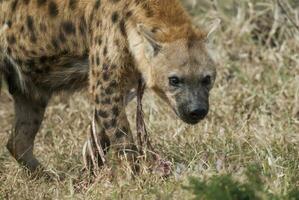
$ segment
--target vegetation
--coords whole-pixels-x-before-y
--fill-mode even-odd
[[[144,103],[145,120],[154,146],[162,155],[173,163],[173,175],[165,179],[145,173],[133,178],[125,167],[118,169],[116,160],[106,167],[93,179],[82,171],[82,147],[89,131],[90,111],[88,98],[83,92],[75,94],[69,99],[64,96],[54,98],[48,108],[43,126],[36,140],[35,153],[45,166],[54,173],[65,173],[65,179],[61,181],[48,181],[44,179],[29,179],[26,173],[16,163],[5,148],[11,129],[11,123],[13,119],[13,107],[11,98],[3,92],[0,96],[0,199],[195,199],[298,199],[299,175],[299,66],[298,1],[292,0],[281,1],[271,0],[245,0],[241,1],[229,0],[189,0],[184,0],[196,23],[204,27],[208,21],[217,17],[222,20],[222,27],[210,42],[213,55],[219,64],[216,84],[211,95],[211,110],[207,119],[195,126],[189,126],[177,119],[170,109],[150,92],[145,93]],[[133,128],[135,124],[134,115],[137,106],[133,101],[128,109]],[[248,166],[260,166],[249,173]]]
[[[195,199],[216,200],[214,199],[229,200],[248,200],[253,199],[257,200],[268,199],[274,200],[276,199],[295,200],[299,199],[299,189],[295,188],[291,190],[285,195],[274,195],[269,192],[263,183],[260,173],[259,168],[249,168],[245,175],[246,181],[243,183],[234,179],[231,174],[221,175],[215,175],[208,180],[208,181],[195,178],[190,178],[190,186],[185,188],[193,192],[195,196]]]

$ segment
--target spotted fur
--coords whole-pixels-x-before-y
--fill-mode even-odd
[[[136,149],[125,112],[125,98],[129,91],[135,88],[140,79],[144,79],[145,83],[175,109],[180,99],[174,96],[180,92],[168,86],[168,75],[169,71],[180,72],[193,78],[192,84],[201,84],[200,79],[208,75],[211,81],[205,90],[205,96],[215,79],[215,71],[214,66],[206,50],[205,43],[207,34],[203,31],[194,27],[189,16],[182,7],[178,0],[43,0],[1,0],[0,5],[0,26],[2,26],[0,33],[0,78],[2,73],[9,86],[9,90],[15,100],[15,109],[16,115],[14,132],[10,138],[7,146],[12,155],[23,165],[34,171],[40,165],[33,155],[33,145],[35,136],[43,119],[43,115],[49,99],[55,93],[62,90],[75,90],[88,86],[91,94],[92,106],[96,113],[97,127],[101,138],[106,141],[101,143],[112,144],[120,151],[129,153]],[[191,94],[200,95],[195,92]]]

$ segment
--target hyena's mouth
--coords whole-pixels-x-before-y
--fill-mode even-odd
[[[204,117],[199,119],[192,119],[184,117],[180,117],[180,119],[186,123],[191,125],[195,125],[199,123],[200,121],[204,119]]]
[[[202,120],[191,120],[183,114],[180,114],[179,110],[178,112],[177,109],[173,108],[173,110],[177,116],[181,120],[186,123],[192,125],[194,125],[200,122]]]
[[[203,113],[197,115],[193,115],[189,113],[187,113],[183,111],[179,111],[180,109],[179,110],[175,109],[173,109],[177,116],[184,122],[191,125],[195,125],[197,124],[205,118],[208,113],[208,110]]]

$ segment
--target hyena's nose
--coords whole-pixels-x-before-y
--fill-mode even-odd
[[[193,119],[194,121],[203,119],[208,113],[208,109],[206,108],[199,108],[192,110],[189,114],[189,115],[192,121]]]

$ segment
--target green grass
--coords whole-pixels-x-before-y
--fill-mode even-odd
[[[296,106],[295,99],[299,92],[298,82],[295,77],[299,75],[298,39],[291,33],[296,33],[294,28],[283,29],[283,39],[279,41],[280,46],[273,47],[254,39],[251,31],[257,23],[257,19],[268,20],[267,18],[257,17],[257,13],[266,13],[265,8],[269,10],[274,9],[273,2],[269,0],[263,1],[246,0],[241,3],[226,0],[213,7],[208,0],[200,0],[194,8],[190,8],[195,23],[203,24],[210,19],[219,17],[223,20],[221,29],[215,36],[213,43],[214,54],[219,64],[217,81],[211,95],[211,110],[208,117],[197,126],[189,126],[180,121],[170,109],[150,92],[146,93],[144,100],[145,121],[155,148],[166,158],[173,162],[173,175],[165,179],[145,173],[137,177],[132,178],[125,169],[118,168],[116,163],[103,169],[94,181],[81,172],[83,165],[81,153],[84,142],[89,132],[90,110],[88,98],[82,93],[75,94],[68,100],[64,97],[55,97],[47,111],[43,126],[38,135],[35,145],[35,154],[47,168],[57,173],[63,172],[67,175],[64,181],[48,181],[44,179],[31,180],[16,163],[5,148],[13,118],[12,100],[6,95],[2,94],[0,101],[0,199],[195,199],[209,199],[206,195],[221,195],[224,187],[233,194],[241,195],[245,191],[246,199],[255,199],[256,195],[262,199],[282,198],[291,200],[291,195],[297,197],[298,191],[292,189],[299,187],[299,119],[292,114]],[[135,103],[131,103],[128,109],[132,127],[136,127],[134,123]],[[248,166],[259,165],[258,172],[247,177]],[[282,13],[280,27],[290,27],[290,23]],[[262,182],[258,184],[252,184],[251,177],[259,177]],[[255,9],[254,2],[266,4]],[[274,23],[270,21],[266,23],[270,26]],[[190,182],[190,177],[197,178]],[[184,189],[187,187],[195,190]]]
[[[232,174],[214,175],[210,179],[206,180],[201,180],[197,178],[190,178],[190,186],[183,187],[186,189],[193,192],[195,199],[216,200],[214,199],[229,200],[248,200],[252,199],[257,200],[269,199],[274,200],[295,200],[299,199],[299,190],[295,187],[291,189],[285,194],[271,194],[263,183],[262,176],[260,171],[261,169],[256,165],[248,168],[245,174],[244,180],[242,181],[235,179]]]

